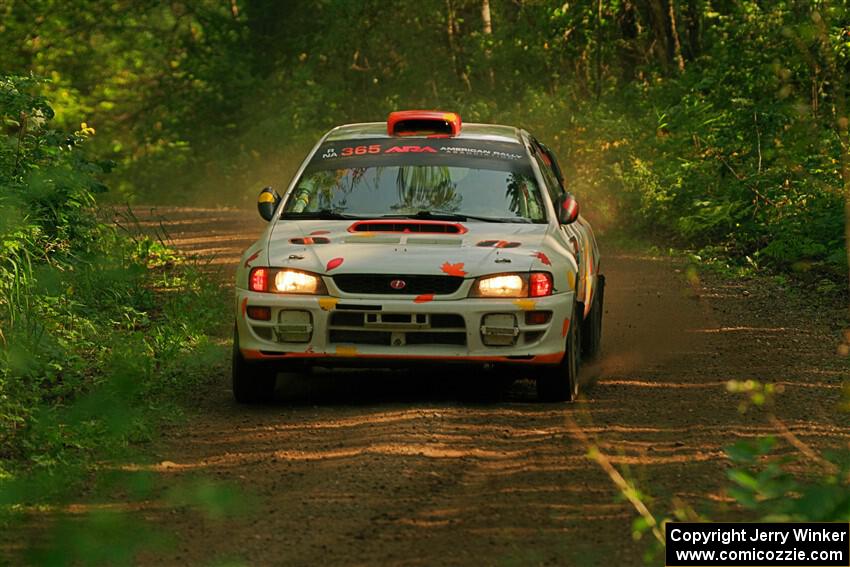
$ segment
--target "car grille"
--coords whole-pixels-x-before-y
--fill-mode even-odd
[[[335,312],[331,313],[329,324],[329,343],[338,343],[389,346],[412,345],[452,345],[461,346],[466,345],[466,328],[464,318],[458,314],[394,313],[366,312]]]
[[[345,293],[360,294],[416,295],[425,294],[445,295],[454,293],[460,288],[464,278],[457,276],[421,275],[385,275],[363,274],[342,274],[334,277],[334,282],[339,289]],[[390,283],[398,280],[403,281],[405,285],[400,289],[395,289]]]
[[[357,344],[383,346],[393,346],[393,333],[385,331],[362,331],[330,330],[330,343]],[[418,333],[407,333],[404,340],[406,345],[443,345],[466,346],[466,333],[428,332],[420,332]]]
[[[380,313],[346,312],[335,311],[330,314],[330,327],[364,327],[377,325],[382,326],[399,325],[413,329],[423,328],[432,329],[465,329],[465,322],[462,316],[455,314],[431,314],[417,313],[413,314],[399,313]]]

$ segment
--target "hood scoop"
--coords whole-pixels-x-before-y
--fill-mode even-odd
[[[395,236],[380,236],[373,233],[365,233],[365,232],[358,235],[354,235],[344,238],[343,242],[347,244],[401,244],[401,237]]]
[[[434,238],[421,237],[408,237],[405,243],[408,245],[418,245],[433,246],[438,245],[460,247],[463,243],[463,239]]]
[[[422,220],[388,219],[380,219],[378,220],[368,220],[355,222],[348,228],[348,232],[356,233],[361,232],[383,232],[406,233],[449,234],[466,234],[467,228],[458,223],[440,221]]]

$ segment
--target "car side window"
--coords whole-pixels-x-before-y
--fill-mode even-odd
[[[553,170],[550,158],[542,151],[535,139],[532,143],[533,155],[539,166],[544,178],[547,190],[553,203],[557,203],[562,196],[564,192]]]
[[[547,146],[543,144],[539,144],[543,155],[547,157],[551,160],[551,168],[553,172],[558,180],[560,189],[562,193],[569,193],[566,186],[566,181],[563,176],[563,171],[553,151]]]

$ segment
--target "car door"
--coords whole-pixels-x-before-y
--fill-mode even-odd
[[[560,225],[560,231],[563,239],[574,252],[579,269],[577,288],[578,299],[585,304],[585,313],[589,311],[594,289],[594,280],[592,276],[596,264],[595,243],[589,223],[581,217],[575,222],[568,225]],[[559,203],[567,193],[560,168],[552,151],[536,140],[532,139],[532,144],[534,156],[541,170],[553,203]]]

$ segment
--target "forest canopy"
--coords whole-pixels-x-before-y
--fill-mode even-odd
[[[817,272],[841,279],[846,272],[844,205],[848,177],[846,99],[850,16],[845,2],[726,0],[590,0],[566,3],[535,0],[428,0],[391,6],[382,1],[276,0],[110,1],[7,0],[0,6],[3,74],[39,77],[37,93],[51,102],[57,125],[69,131],[94,128],[88,150],[118,166],[105,180],[109,200],[219,204],[246,202],[263,184],[283,185],[320,133],[340,123],[384,119],[389,111],[405,108],[441,108],[460,112],[465,121],[501,122],[527,127],[559,153],[572,187],[600,224],[642,230],[672,243],[702,249],[707,256],[732,256],[747,264]],[[22,128],[16,108],[3,104],[9,141]]]

